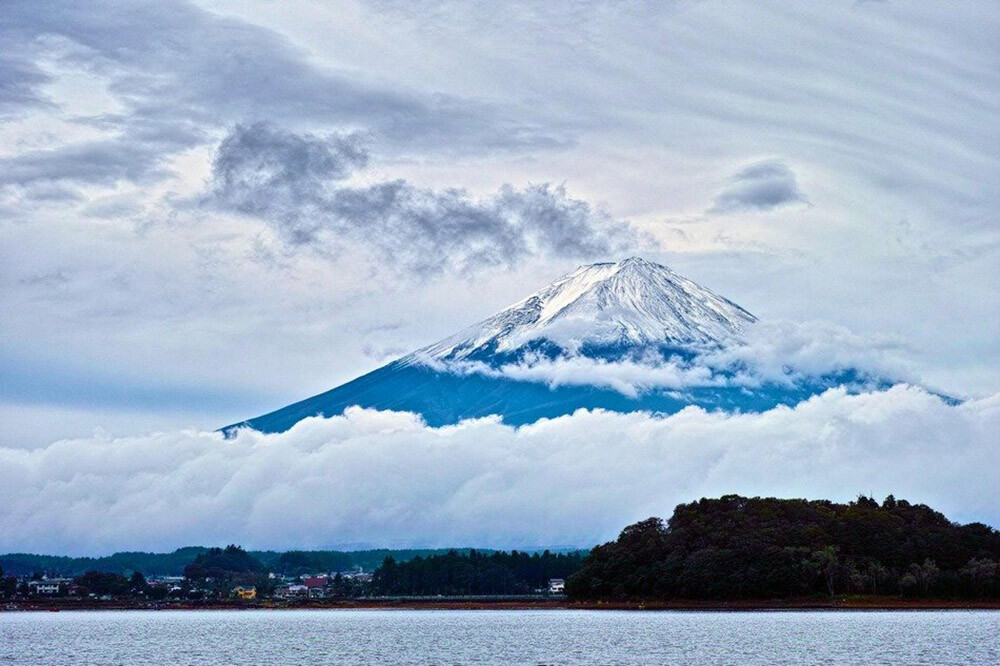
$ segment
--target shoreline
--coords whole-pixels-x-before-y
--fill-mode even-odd
[[[123,611],[135,610],[158,611],[181,611],[204,610],[228,611],[267,610],[449,610],[453,611],[484,610],[529,610],[686,611],[871,611],[1000,610],[1000,600],[910,600],[887,598],[859,599],[844,598],[828,600],[807,599],[791,600],[691,601],[618,602],[551,600],[525,601],[483,600],[437,600],[429,598],[425,600],[391,601],[365,600],[317,600],[295,603],[214,602],[198,603],[188,602],[158,603],[71,600],[57,601],[8,602],[0,606],[0,612]]]

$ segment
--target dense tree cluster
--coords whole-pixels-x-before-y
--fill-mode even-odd
[[[865,495],[848,504],[817,501],[752,498],[731,495],[678,506],[668,524],[654,517],[625,528],[617,540],[594,548],[579,571],[567,580],[567,594],[578,599],[762,599],[841,593],[971,598],[1000,596],[1000,533],[984,524],[957,525],[925,505],[914,505],[890,496],[881,504]]]
[[[546,588],[550,579],[566,577],[580,567],[583,557],[581,553],[554,554],[549,551],[531,554],[515,551],[489,553],[471,550],[466,553],[451,551],[443,555],[415,558],[403,564],[388,556],[380,568],[375,571],[373,581],[374,594],[393,595],[493,595],[530,593],[540,588]]]
[[[115,596],[128,594],[132,595],[145,594],[148,588],[144,575],[140,572],[136,572],[129,578],[119,574],[95,571],[90,571],[73,579],[74,584],[80,588],[79,593],[84,594],[109,595]]]
[[[184,574],[186,578],[194,580],[209,578],[224,578],[240,574],[252,574],[262,572],[264,568],[263,564],[256,558],[239,546],[231,544],[225,548],[211,548],[203,553],[199,554],[191,564],[185,567]]]
[[[193,586],[201,592],[211,592],[215,594],[226,594],[235,584],[256,586],[260,592],[271,591],[274,585],[267,575],[266,568],[261,561],[238,545],[230,545],[225,548],[211,548],[198,555],[193,562],[184,569],[185,586]]]
[[[279,555],[272,565],[273,570],[284,575],[296,575],[309,574],[317,572],[335,572],[349,570],[351,566],[351,558],[345,553],[330,551],[325,552],[319,551],[314,552],[304,551],[289,551]]]
[[[0,598],[6,598],[14,595],[18,586],[18,582],[15,577],[7,575],[2,566],[0,566]]]

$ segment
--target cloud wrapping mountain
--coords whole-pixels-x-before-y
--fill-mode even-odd
[[[739,340],[730,344],[705,349],[695,358],[686,358],[649,351],[638,357],[613,360],[576,355],[550,358],[536,354],[494,367],[481,361],[441,360],[429,355],[418,355],[419,361],[438,371],[543,383],[551,388],[563,386],[594,386],[610,388],[634,399],[653,390],[683,391],[690,388],[729,387],[759,388],[767,384],[794,387],[818,377],[853,372],[859,381],[887,379],[915,382],[916,378],[905,359],[903,344],[891,338],[860,336],[843,327],[826,322],[778,321],[756,322]]]
[[[517,428],[486,418],[441,428],[428,427],[412,414],[352,409],[340,417],[306,419],[287,432],[268,435],[246,430],[230,441],[213,432],[183,431],[117,438],[106,434],[58,442],[34,451],[0,448],[0,551],[104,553],[117,549],[168,549],[183,545],[237,542],[254,547],[283,548],[345,545],[589,545],[613,536],[623,525],[650,515],[668,515],[676,503],[727,492],[846,500],[858,493],[889,494],[931,504],[957,519],[1000,523],[1000,492],[993,474],[1000,465],[1000,395],[954,406],[916,387],[900,385],[885,391],[853,395],[834,389],[791,408],[781,407],[758,414],[712,413],[693,407],[668,417],[586,411]]]

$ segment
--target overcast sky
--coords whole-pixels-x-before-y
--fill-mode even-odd
[[[764,321],[826,322],[904,348],[919,383],[957,397],[987,399],[1000,390],[1000,5],[990,0],[941,3],[920,1],[748,2],[481,2],[200,0],[190,2],[6,1],[0,16],[0,428],[0,447],[41,448],[62,437],[89,437],[97,427],[118,435],[191,427],[208,431],[325,390],[487,316],[583,263],[638,255],[661,262],[745,307]]]

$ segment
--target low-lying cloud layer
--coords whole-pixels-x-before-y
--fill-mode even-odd
[[[402,179],[353,186],[343,182],[368,164],[369,156],[362,137],[356,134],[323,136],[293,133],[263,122],[247,126],[236,126],[218,147],[213,165],[211,189],[206,202],[229,211],[258,217],[272,225],[290,245],[331,248],[349,239],[367,245],[389,263],[408,268],[419,274],[437,273],[449,268],[469,270],[498,266],[513,266],[527,256],[582,258],[613,256],[637,239],[628,223],[614,218],[585,201],[570,197],[563,186],[531,185],[521,190],[506,184],[492,197],[479,199],[462,189],[434,190],[416,187]]]
[[[0,551],[100,553],[118,549],[167,549],[182,545],[236,542],[255,547],[284,548],[351,544],[512,546],[565,544],[586,546],[613,536],[626,523],[652,515],[667,516],[678,502],[730,492],[849,499],[858,493],[889,494],[933,505],[958,520],[1000,524],[1000,489],[994,479],[1000,464],[1000,395],[952,406],[921,389],[900,385],[886,391],[853,395],[835,389],[793,407],[756,414],[709,413],[694,407],[668,417],[583,411],[515,429],[490,418],[430,429],[412,414],[354,409],[337,418],[304,420],[287,433],[268,435],[246,430],[230,441],[213,432],[184,431],[120,438],[100,434],[88,439],[60,441],[36,450],[0,449]]]

